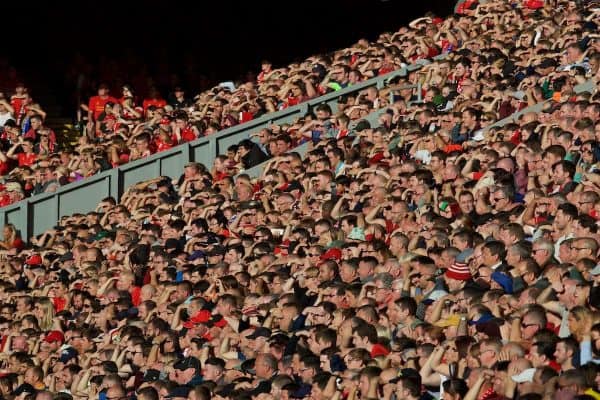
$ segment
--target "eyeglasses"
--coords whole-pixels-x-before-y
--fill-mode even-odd
[[[539,326],[539,324],[535,323],[528,323],[522,322],[521,324],[521,328],[527,328],[531,326]]]
[[[534,254],[540,251],[546,251],[546,249],[532,249],[532,253],[534,253]]]
[[[585,247],[578,247],[572,246],[569,248],[580,251],[581,250],[590,250],[589,248]]]

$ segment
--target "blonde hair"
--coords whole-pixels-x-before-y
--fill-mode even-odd
[[[40,327],[43,331],[47,331],[51,329],[53,325],[55,313],[54,306],[52,302],[49,298],[45,297],[38,300],[38,304],[43,311],[43,315],[38,322]]]

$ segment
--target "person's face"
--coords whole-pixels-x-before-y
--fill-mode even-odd
[[[559,342],[558,344],[557,342],[556,348],[554,354],[555,359],[557,363],[562,364],[567,361],[570,356],[567,352],[565,345],[563,342]]]
[[[558,210],[555,217],[555,225],[557,229],[561,230],[565,229],[568,225],[570,221],[570,219],[562,210]]]
[[[221,370],[217,367],[213,365],[209,364],[206,364],[203,370],[203,375],[205,380],[208,380],[216,382],[219,380],[222,374]]]
[[[564,171],[562,165],[560,164],[554,168],[553,179],[555,184],[559,185],[564,182],[565,178],[569,177],[568,176]]]
[[[569,62],[572,63],[578,61],[580,54],[575,48],[570,47],[568,48],[567,49],[567,57]]]
[[[22,313],[29,310],[29,306],[24,299],[20,298],[19,298],[16,303],[16,308],[17,312]]]
[[[360,376],[359,383],[359,388],[361,395],[361,397],[366,397],[370,386],[368,377],[364,374]]]
[[[39,321],[45,315],[45,311],[42,305],[40,304],[35,304],[34,309],[34,315]]]
[[[558,158],[551,153],[547,153],[543,158],[542,163],[543,161],[543,168],[548,171],[552,171],[552,165],[559,160],[558,159]]]
[[[498,262],[497,257],[493,256],[491,252],[488,248],[484,248],[482,251],[482,258],[483,264],[487,266],[491,266]]]
[[[345,220],[344,219],[341,223],[341,230],[347,235],[349,235],[352,229],[352,226],[348,224],[349,223]]]
[[[430,162],[430,166],[431,170],[435,172],[440,170],[443,166],[443,162],[437,157],[435,156],[431,158]]]
[[[463,214],[468,214],[474,210],[474,201],[473,197],[469,195],[464,195],[466,196],[460,196],[459,201],[459,206]]]
[[[145,140],[141,140],[139,139],[135,141],[136,147],[139,151],[146,150],[148,146],[147,147],[147,143]]]
[[[77,295],[73,297],[73,302],[72,300],[73,305],[76,309],[81,310],[83,306],[83,299],[81,295]]]
[[[521,322],[521,335],[524,340],[531,340],[536,333],[541,329],[538,323],[532,320],[530,316],[526,314]]]
[[[289,308],[284,308],[282,314],[280,321],[279,320],[280,329],[286,331],[289,329],[292,322],[295,317],[295,314],[292,309],[288,307]]]
[[[270,369],[263,358],[261,357],[256,358],[255,367],[256,376],[262,378],[268,378],[271,373]]]
[[[28,142],[29,141],[24,141],[21,145],[22,149],[23,147],[24,152],[29,153],[33,150],[33,146],[32,143]]]
[[[491,367],[496,361],[496,350],[492,347],[482,344],[480,347],[480,357],[481,365],[485,366],[486,367]]]
[[[229,249],[226,253],[224,257],[224,261],[230,264],[239,260],[238,253],[233,249]]]
[[[361,278],[365,278],[371,275],[373,271],[371,264],[364,262],[359,262],[358,273]]]
[[[343,264],[341,269],[340,270],[340,276],[342,280],[343,281],[347,283],[352,282],[356,277],[356,273],[355,269],[351,267],[346,264]]]
[[[509,202],[509,201],[506,197],[502,191],[495,191],[497,192],[493,192],[490,196],[490,203],[497,209],[501,209],[506,206]]]

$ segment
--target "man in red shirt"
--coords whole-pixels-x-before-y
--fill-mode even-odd
[[[154,106],[156,108],[161,108],[167,105],[167,101],[161,98],[160,94],[156,88],[151,88],[148,97],[144,99],[142,104],[144,115],[146,115],[147,111],[150,106]]]
[[[46,135],[48,136],[49,142],[48,142],[51,148],[54,149],[57,143],[56,135],[54,131],[48,128],[43,126],[43,118],[40,114],[35,114],[30,117],[30,122],[31,126],[29,130],[23,135],[23,138],[28,138],[33,139],[34,143],[40,140],[39,136],[42,132],[41,131],[47,130]]]
[[[110,102],[117,103],[118,101],[117,99],[109,95],[109,87],[105,84],[100,84],[98,91],[98,95],[91,97],[88,104],[87,108],[88,114],[88,120],[90,124],[95,123],[100,114],[104,112],[106,103]],[[91,124],[88,128],[92,128]],[[91,130],[92,133],[95,130]]]
[[[18,160],[18,166],[21,167],[25,166],[30,167],[34,163],[36,159],[36,155],[34,151],[34,143],[33,139],[29,138],[20,138],[20,140],[11,147],[6,154],[6,157],[11,159]],[[15,154],[16,150],[20,147],[22,151]]]

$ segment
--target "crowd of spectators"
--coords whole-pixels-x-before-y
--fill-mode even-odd
[[[293,124],[275,125],[256,132],[257,142],[246,141],[208,165],[189,163],[179,177],[160,177],[131,186],[119,200],[104,198],[94,212],[63,217],[54,228],[24,243],[12,225],[5,226],[0,247],[0,396],[9,399],[296,399],[567,399],[600,399],[600,234],[600,103],[595,90],[576,92],[577,84],[598,81],[600,50],[596,32],[600,10],[594,2],[492,0],[481,4],[469,0],[447,19],[426,17],[380,37],[375,44],[361,41],[353,47],[277,70],[266,64],[257,82],[201,93],[193,110],[160,103],[128,111],[148,121],[129,129],[124,114],[131,94],[103,109],[91,100],[91,134],[81,140],[94,166],[99,150],[125,163],[114,142],[135,144],[129,158],[150,154],[157,138],[184,140],[185,125],[200,113],[191,130],[194,137],[255,116],[417,61],[424,67],[392,80],[382,90],[374,87],[340,98],[336,112],[321,104]],[[36,137],[23,140],[25,156],[14,144],[4,157],[28,158]],[[523,113],[502,127],[491,124],[539,102],[543,110]],[[239,171],[269,159],[260,177],[255,179]],[[43,165],[33,173],[43,187],[52,168]],[[6,182],[7,196],[23,194],[19,181]],[[306,140],[311,145],[304,158],[293,148]],[[363,118],[374,112],[381,113],[373,127]],[[69,162],[76,152],[62,153],[57,158]],[[409,85],[421,83],[421,97]]]
[[[267,60],[263,61],[256,80],[245,82],[224,82],[211,89],[195,95],[188,94],[181,86],[174,87],[171,93],[163,97],[156,88],[150,87],[142,97],[130,83],[119,88],[120,92],[111,94],[109,83],[101,83],[97,89],[97,94],[80,106],[81,122],[85,132],[77,143],[67,143],[45,124],[46,114],[39,105],[35,104],[23,84],[18,84],[13,94],[0,98],[0,128],[2,132],[0,151],[0,173],[7,181],[20,183],[21,193],[10,195],[4,190],[0,196],[0,206],[5,206],[33,194],[53,192],[59,187],[117,166],[217,132],[221,130],[300,103],[323,94],[339,90],[370,78],[396,70],[417,60],[448,52],[458,45],[458,38],[452,35],[450,40],[436,38],[438,45],[430,38],[428,43],[416,42],[408,48],[402,45],[404,33],[399,32],[392,35],[385,35],[375,44],[362,40],[351,47],[325,55],[311,57],[304,61],[277,69]],[[368,99],[346,99],[356,115],[362,115],[385,104],[368,104]],[[238,156],[236,162],[238,170],[245,167]]]

